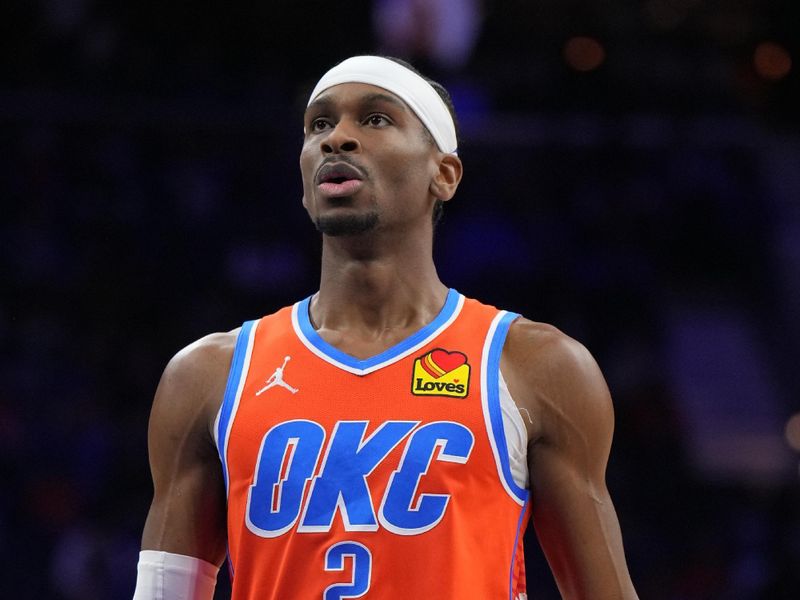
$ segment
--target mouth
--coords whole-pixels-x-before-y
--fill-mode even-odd
[[[339,162],[337,163],[327,163],[320,168],[316,177],[316,181],[318,188],[325,196],[332,197],[340,197],[352,195],[356,191],[363,185],[363,176],[360,170],[347,163]]]
[[[323,165],[316,174],[316,181],[318,185],[324,183],[334,183],[339,184],[349,180],[362,180],[363,177],[359,169],[347,163],[341,162],[329,163]]]

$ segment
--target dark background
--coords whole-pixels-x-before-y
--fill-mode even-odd
[[[303,101],[323,70],[353,53],[384,52],[406,57],[450,88],[461,119],[465,178],[437,233],[436,257],[443,280],[463,293],[557,326],[589,346],[603,369],[615,399],[617,426],[608,479],[621,522],[630,570],[643,600],[800,598],[800,440],[798,359],[800,347],[800,5],[790,0],[499,1],[415,0],[233,4],[41,0],[4,3],[0,11],[0,242],[0,482],[0,598],[129,598],[132,594],[141,530],[151,496],[145,435],[150,404],[162,368],[177,350],[208,332],[226,330],[311,294],[318,284],[319,241],[300,204],[299,152]],[[528,543],[530,600],[558,598],[533,536]]]

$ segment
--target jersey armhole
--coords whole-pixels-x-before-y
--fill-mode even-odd
[[[511,474],[514,481],[521,488],[529,488],[529,475],[527,457],[527,451],[528,435],[521,411],[511,395],[502,372],[498,370],[499,384],[499,401],[504,429],[504,437],[506,441]]]
[[[220,456],[227,495],[228,491],[228,472],[226,456],[229,435],[247,376],[256,328],[258,320],[251,320],[243,324],[237,338],[223,399],[215,420],[214,432],[215,442]]]
[[[481,393],[485,424],[501,483],[511,498],[522,507],[529,499],[529,491],[524,486],[527,478],[526,449],[527,444],[520,446],[517,439],[520,425],[525,432],[524,424],[506,386],[501,386],[500,359],[504,343],[510,326],[519,315],[501,310],[493,320],[487,334],[482,355],[481,376]],[[504,388],[505,399],[501,399],[501,388]],[[524,472],[519,462],[525,463]]]

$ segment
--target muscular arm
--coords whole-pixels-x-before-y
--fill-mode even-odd
[[[528,459],[532,492],[533,524],[562,596],[569,600],[625,600],[637,598],[626,564],[617,516],[605,483],[605,474],[613,431],[613,408],[607,386],[595,361],[584,347],[552,327],[520,319],[510,330],[501,364],[511,393],[518,405],[528,410],[534,423],[529,425]]]
[[[179,352],[169,363],[163,374],[156,393],[150,419],[148,439],[150,464],[154,487],[154,496],[144,528],[142,550],[157,550],[199,558],[218,566],[224,561],[226,544],[225,523],[225,494],[222,473],[212,434],[213,422],[222,398],[236,337],[234,333],[209,335]]]

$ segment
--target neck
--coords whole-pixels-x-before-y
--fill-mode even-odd
[[[447,294],[447,288],[439,279],[432,257],[432,235],[411,240],[407,234],[400,234],[395,245],[384,232],[380,234],[368,234],[361,236],[323,237],[323,246],[320,291],[311,303],[311,317],[317,330],[337,331],[346,330],[377,336],[390,330],[405,330],[418,328],[430,322],[440,310]],[[378,236],[382,240],[380,245],[373,243]]]

